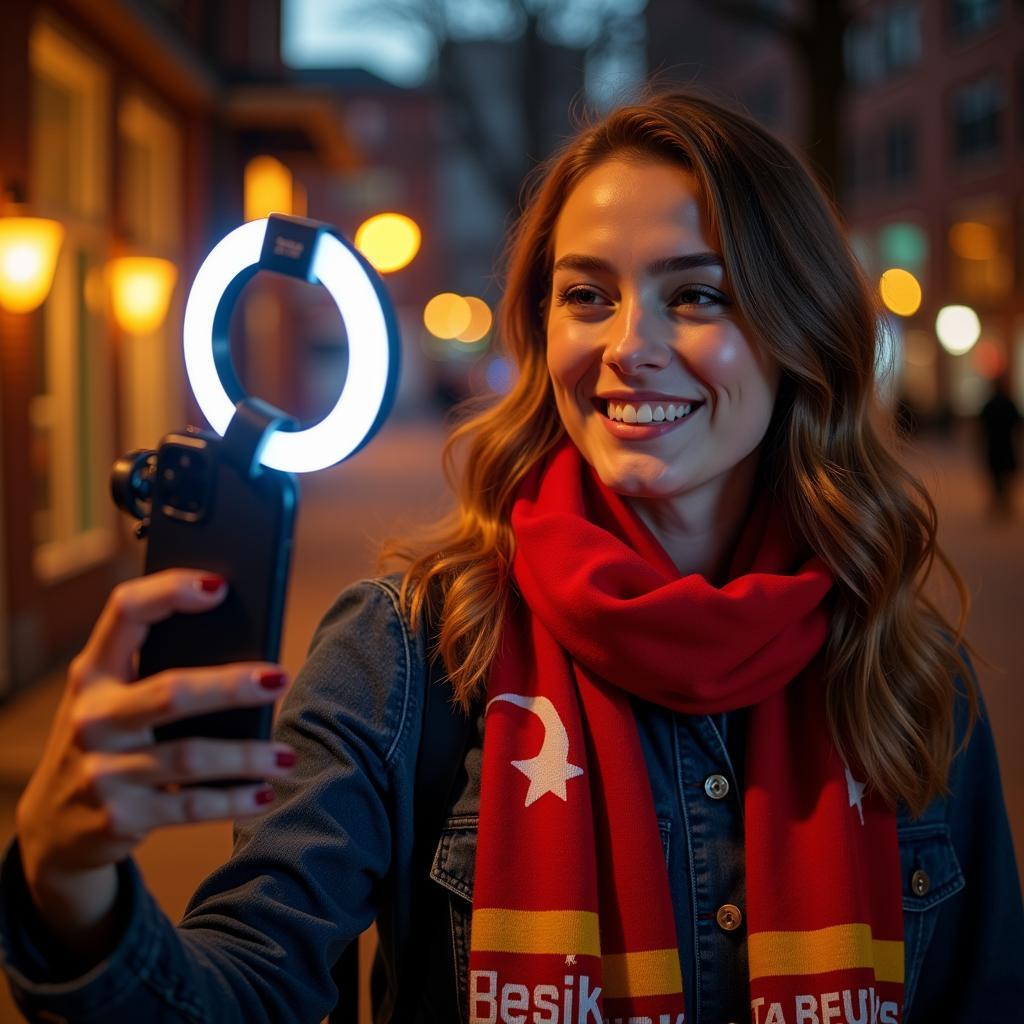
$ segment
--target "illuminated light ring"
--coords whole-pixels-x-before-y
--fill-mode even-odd
[[[386,295],[356,254],[334,235],[321,233],[311,266],[314,277],[328,290],[344,321],[349,341],[349,362],[344,385],[335,405],[323,420],[301,431],[278,430],[268,439],[260,460],[267,467],[289,472],[312,472],[344,460],[364,444],[379,425],[394,389],[397,351],[397,332],[385,311]],[[198,405],[213,429],[223,437],[235,412],[235,404],[225,390],[215,363],[212,341],[215,317],[223,294],[239,275],[259,263],[268,221],[264,219],[247,223],[231,232],[215,246],[201,266],[190,291],[184,318],[184,352],[187,374]]]

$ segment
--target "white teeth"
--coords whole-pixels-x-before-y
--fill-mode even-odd
[[[693,407],[691,403],[674,404],[670,403],[664,404],[640,403],[634,405],[629,403],[609,401],[607,405],[607,415],[610,419],[631,424],[648,424],[652,422],[670,422],[689,415]]]

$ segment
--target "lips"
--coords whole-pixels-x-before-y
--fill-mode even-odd
[[[666,434],[687,429],[687,424],[698,414],[705,404],[704,400],[687,402],[683,400],[665,401],[624,401],[595,399],[593,404],[600,414],[598,420],[611,435],[621,441],[638,442],[652,441]]]

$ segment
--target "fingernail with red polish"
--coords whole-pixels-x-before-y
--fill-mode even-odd
[[[297,760],[296,754],[292,751],[282,751],[275,752],[275,762],[277,766],[284,767],[291,767],[295,765]]]
[[[273,801],[275,797],[274,791],[268,787],[257,791],[254,795],[254,800],[257,805],[266,805]]]
[[[261,673],[258,678],[258,682],[261,687],[267,690],[281,690],[286,684],[287,678],[284,672],[278,671],[267,671]]]
[[[198,581],[199,588],[206,593],[212,593],[218,591],[224,585],[226,581],[224,577],[219,575],[212,574],[200,578]]]

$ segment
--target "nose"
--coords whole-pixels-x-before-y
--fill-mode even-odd
[[[642,302],[636,298],[623,300],[618,316],[612,317],[608,323],[608,333],[602,361],[624,376],[634,376],[642,371],[662,369],[670,362],[672,349],[658,323],[656,314],[644,309]]]

